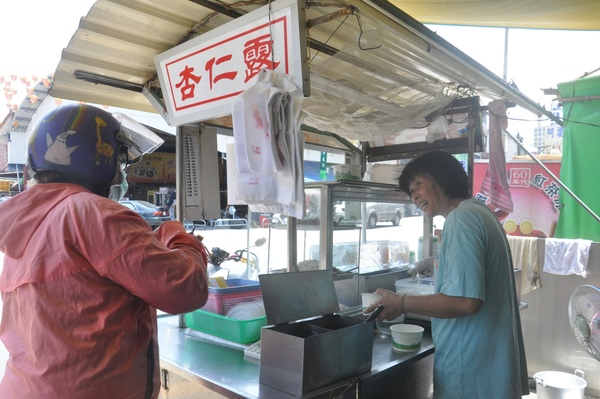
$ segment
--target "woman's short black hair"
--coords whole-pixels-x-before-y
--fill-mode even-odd
[[[410,182],[420,175],[430,175],[449,197],[456,198],[466,199],[470,197],[469,183],[467,175],[463,168],[462,164],[452,155],[443,151],[431,151],[418,156],[409,162],[403,170],[399,178],[399,183],[400,189],[410,195]]]
[[[79,185],[103,197],[108,197],[110,191],[110,187],[95,185],[88,181],[86,181],[80,177],[67,173],[51,170],[44,170],[40,171],[34,172],[33,178],[38,183],[71,183]]]

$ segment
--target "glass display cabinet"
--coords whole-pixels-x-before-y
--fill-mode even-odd
[[[373,292],[379,287],[395,290],[395,280],[409,277],[406,272],[415,260],[431,253],[426,247],[425,254],[422,248],[427,246],[431,237],[431,223],[425,218],[417,217],[421,213],[412,203],[409,197],[394,185],[357,181],[328,181],[305,184],[306,206],[306,218],[296,220],[297,264],[293,271],[299,272],[318,269],[331,269],[339,301],[342,306],[351,307],[359,305],[362,292]]]

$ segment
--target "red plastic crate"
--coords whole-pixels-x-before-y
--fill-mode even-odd
[[[259,286],[256,286],[255,290],[240,292],[235,292],[222,294],[209,292],[209,297],[204,307],[200,308],[203,310],[223,315],[226,315],[231,308],[240,303],[258,299],[262,299],[262,294]]]

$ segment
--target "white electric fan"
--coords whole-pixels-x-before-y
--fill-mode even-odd
[[[568,310],[570,325],[577,340],[590,355],[600,362],[600,288],[590,285],[583,285],[576,288],[570,298]]]

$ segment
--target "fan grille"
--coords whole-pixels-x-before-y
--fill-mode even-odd
[[[600,288],[589,285],[583,285],[575,289],[569,300],[569,309],[568,307],[570,325],[577,340],[591,356],[600,361]]]

